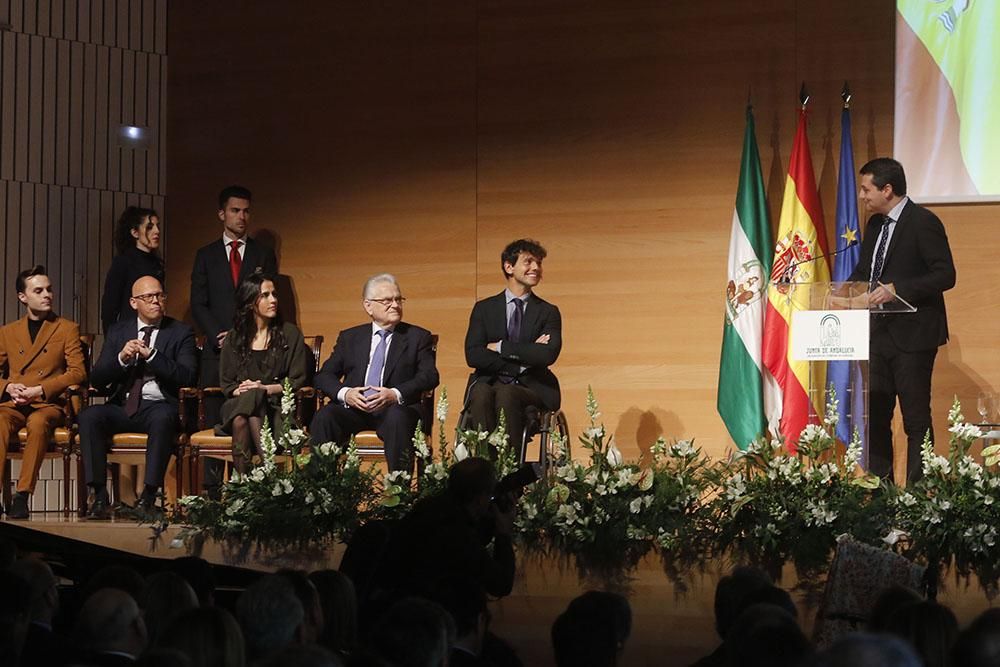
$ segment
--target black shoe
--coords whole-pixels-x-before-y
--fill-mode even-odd
[[[29,494],[21,492],[17,492],[13,498],[12,504],[7,513],[9,519],[14,519],[21,520],[29,518],[30,512],[28,504]]]
[[[94,494],[94,498],[86,515],[87,520],[110,520],[113,515],[113,510],[110,505],[107,491],[103,488],[98,488]]]
[[[148,488],[143,490],[135,506],[135,511],[139,519],[147,519],[155,516],[163,512],[157,504],[158,496],[157,489],[150,489]]]

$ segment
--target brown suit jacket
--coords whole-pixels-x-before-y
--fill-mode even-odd
[[[63,393],[69,386],[83,383],[86,379],[86,374],[78,324],[51,314],[44,322],[33,344],[30,339],[27,315],[20,319],[0,328],[0,397],[5,393],[8,383],[21,383],[29,387],[41,385],[44,395],[32,404],[35,408],[47,405],[62,405],[64,401]],[[9,398],[0,405],[14,405]]]

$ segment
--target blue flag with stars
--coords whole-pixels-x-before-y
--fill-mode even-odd
[[[850,113],[848,108],[844,108],[841,117],[841,140],[836,213],[836,254],[832,277],[833,282],[847,281],[859,260],[860,252],[860,236],[857,204],[858,200],[852,143]],[[837,426],[836,435],[842,442],[849,443],[856,427],[864,440],[866,432],[863,416],[865,412],[863,386],[860,363],[856,361],[833,361],[828,364],[828,381],[836,391],[840,419]],[[867,467],[867,444],[862,440],[863,449],[862,466]],[[847,247],[854,241],[853,247]]]

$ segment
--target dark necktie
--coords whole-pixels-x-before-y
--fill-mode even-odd
[[[893,221],[886,215],[882,229],[872,268],[869,291],[873,291],[878,285],[884,266],[885,255],[889,236],[889,226]]]
[[[238,287],[239,283],[239,276],[242,263],[242,259],[239,252],[239,241],[232,241],[230,245],[232,249],[230,255],[230,269],[234,287]]]
[[[382,375],[385,363],[386,352],[388,336],[390,332],[385,330],[379,330],[376,334],[380,339],[373,353],[366,378],[366,385],[374,387],[381,386],[382,382]],[[374,389],[365,392],[366,396],[376,393]]]
[[[137,356],[132,371],[133,378],[125,406],[125,411],[127,416],[132,417],[138,412],[145,375],[145,360]],[[144,345],[149,346],[152,333],[154,326],[145,326],[140,329],[141,333],[141,340]]]
[[[524,305],[524,301],[518,297],[513,300],[515,308],[511,315],[510,320],[508,323],[507,339],[512,342],[520,342],[520,336]]]

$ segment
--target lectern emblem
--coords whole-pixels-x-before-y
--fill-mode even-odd
[[[821,319],[820,324],[820,344],[825,347],[840,347],[841,343],[841,324],[840,320],[836,315],[828,314]]]

